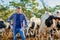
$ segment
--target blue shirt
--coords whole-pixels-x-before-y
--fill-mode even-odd
[[[16,28],[21,28],[20,17],[21,14],[16,14],[16,21],[17,25],[16,23]]]
[[[23,21],[24,21],[26,26],[27,26],[27,22],[26,17],[24,14],[19,14],[15,13],[13,14],[8,18],[8,22],[12,22],[10,21],[13,20],[13,29],[15,29],[23,27]]]

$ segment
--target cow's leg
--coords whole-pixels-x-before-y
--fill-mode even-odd
[[[50,33],[50,35],[49,40],[53,40],[53,37],[52,39],[53,33],[52,35],[53,31],[51,28]]]
[[[26,36],[30,35],[29,34],[29,27],[27,27],[26,29],[27,33],[26,31]]]

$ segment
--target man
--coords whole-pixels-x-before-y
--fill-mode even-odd
[[[12,24],[11,21],[12,19],[13,21],[13,36],[14,36],[13,40],[17,40],[16,34],[19,33],[20,33],[20,35],[22,39],[23,40],[25,40],[25,37],[23,28],[27,26],[27,22],[26,17],[21,11],[21,8],[19,7],[17,7],[17,13],[14,13],[13,16],[12,14],[8,20],[9,23]],[[25,22],[25,26],[24,24]]]

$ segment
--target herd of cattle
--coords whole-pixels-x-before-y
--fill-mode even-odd
[[[42,18],[36,18],[35,16],[33,17],[29,20],[28,21],[28,27],[27,27],[24,29],[26,37],[27,38],[28,36],[29,39],[28,40],[33,40],[34,37],[35,40],[60,40],[60,33],[59,35],[60,31],[60,10],[58,10],[52,13],[46,12],[40,17]],[[10,24],[10,26],[8,26],[9,24],[7,22],[7,27],[3,29],[5,29],[2,33],[2,40],[8,40],[8,38],[9,38],[13,38],[12,28]],[[17,37],[19,37],[19,33],[18,32]],[[10,40],[11,40],[12,39],[10,39]],[[31,39],[31,38],[32,38],[32,39]]]

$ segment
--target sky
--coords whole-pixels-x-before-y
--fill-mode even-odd
[[[56,5],[60,5],[60,0],[44,0],[45,4],[46,5],[51,7],[55,7]],[[9,5],[9,1],[13,1],[11,0],[1,0],[3,1],[4,1],[3,4],[4,5]],[[39,3],[39,7],[37,8],[43,8],[42,3],[41,4],[40,0],[35,0]],[[14,0],[15,1],[19,2],[20,1]],[[1,2],[2,1],[0,0],[0,2],[1,4]]]
[[[52,8],[56,6],[56,5],[60,5],[60,0],[44,0],[45,5],[52,7]],[[39,1],[41,0],[37,0],[38,4],[39,2],[39,7],[43,8],[42,3]]]

